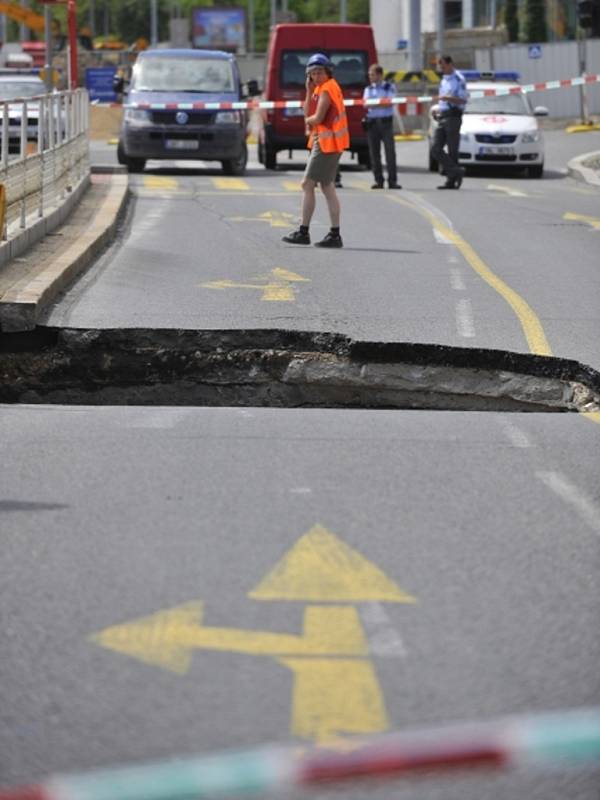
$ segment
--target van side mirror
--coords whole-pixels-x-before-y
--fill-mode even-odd
[[[547,107],[541,106],[536,106],[534,109],[534,116],[547,116],[549,115],[549,111]]]
[[[253,97],[260,95],[261,91],[259,87],[258,80],[252,79],[247,81],[247,90],[248,96]]]

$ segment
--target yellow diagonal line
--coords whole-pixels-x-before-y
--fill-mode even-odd
[[[249,191],[250,188],[248,183],[243,179],[231,177],[213,177],[211,180],[213,184],[217,189],[224,190]]]
[[[563,219],[570,221],[574,221],[583,222],[588,224],[596,230],[600,230],[600,218],[590,217],[592,216],[578,214],[570,212],[568,212],[563,215]]]
[[[170,190],[174,190],[178,188],[178,183],[177,179],[161,176],[144,175],[143,178],[143,183],[145,187],[151,189]]]

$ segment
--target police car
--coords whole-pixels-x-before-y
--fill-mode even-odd
[[[544,139],[538,124],[538,117],[548,116],[548,109],[540,105],[532,109],[526,94],[514,91],[519,85],[519,75],[515,72],[483,72],[467,70],[460,70],[466,80],[469,97],[462,120],[460,135],[459,162],[464,167],[495,167],[526,168],[529,177],[542,178],[544,166]],[[433,172],[438,171],[438,164],[431,154],[434,132],[437,125],[436,115],[438,107],[434,106],[430,109],[429,144],[429,169]]]

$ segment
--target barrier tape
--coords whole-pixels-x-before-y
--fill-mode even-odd
[[[265,110],[303,108],[304,100],[275,101],[250,100],[248,101],[172,103],[139,103],[123,104],[124,109],[151,110]],[[594,74],[572,78],[525,85],[520,85],[495,89],[474,90],[469,92],[470,98],[474,99],[486,96],[521,94],[600,83],[600,75]],[[360,106],[399,105],[416,105],[433,102],[434,97],[427,95],[422,96],[400,96],[392,98],[377,98],[365,100],[363,98],[345,99],[343,104],[347,107]]]
[[[371,777],[378,778],[474,768],[534,767],[539,770],[573,767],[588,768],[600,764],[600,707],[533,715],[509,717],[489,722],[456,724],[395,734],[357,742],[345,741],[338,748],[277,746],[91,772],[86,774],[58,776],[40,784],[0,792],[0,800],[181,800],[259,795],[295,788]]]

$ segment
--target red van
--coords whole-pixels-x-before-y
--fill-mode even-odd
[[[378,61],[371,25],[355,24],[319,24],[280,24],[272,28],[267,58],[265,87],[263,99],[270,101],[281,100],[303,100],[305,95],[305,65],[309,57],[316,52],[327,54],[334,66],[334,76],[341,87],[345,98],[362,98],[364,88],[368,83],[368,67]],[[258,160],[268,169],[276,169],[277,153],[282,150],[305,149],[307,144],[302,108],[262,110],[262,123],[259,131]],[[347,108],[350,137],[350,151],[356,155],[360,164],[369,166],[369,155],[367,137],[361,122],[365,109],[360,105]]]

